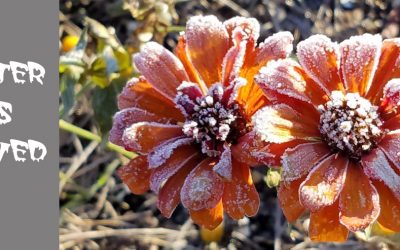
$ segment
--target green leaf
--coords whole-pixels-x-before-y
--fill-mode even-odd
[[[104,88],[110,85],[113,80],[120,78],[127,80],[131,75],[132,71],[132,67],[130,57],[128,53],[121,47],[117,49],[112,49],[112,47],[107,45],[103,51],[92,63],[88,72],[88,74],[91,78],[92,82],[99,87]]]
[[[61,118],[67,115],[72,107],[73,107],[75,99],[74,86],[76,82],[75,78],[70,74],[66,73],[62,75],[60,79],[60,86],[61,98],[63,106],[63,108],[60,114]]]
[[[113,49],[114,55],[117,61],[118,65],[119,72],[121,72],[132,69],[132,62],[130,54],[126,51],[126,49],[121,46]]]
[[[105,58],[103,57],[97,57],[93,62],[89,70],[89,74],[93,83],[101,88],[104,88],[108,86],[110,82],[109,79],[107,72],[107,62]]]
[[[116,98],[118,94],[123,87],[124,81],[113,81],[108,87],[104,88],[96,87],[93,92],[92,101],[92,105],[94,112],[94,116],[103,137],[107,136],[108,133],[111,128],[112,124],[112,119],[113,115],[117,112],[117,102]]]

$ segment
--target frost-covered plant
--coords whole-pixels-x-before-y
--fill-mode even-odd
[[[278,197],[286,217],[291,223],[306,211],[310,212],[309,238],[318,241],[346,241],[349,231],[363,230],[376,220],[385,227],[394,231],[400,231],[400,55],[400,38],[383,40],[379,35],[366,34],[361,36],[355,36],[338,44],[321,35],[315,35],[299,43],[297,47],[297,56],[300,63],[290,59],[271,61],[262,69],[255,79],[266,95],[274,104],[266,106],[254,115],[254,130],[264,142],[270,143],[270,147],[292,143],[292,147],[287,147],[282,157],[283,179],[278,191]]]
[[[118,99],[119,112],[115,115],[113,127],[110,133],[110,140],[114,143],[141,154],[117,172],[134,194],[141,194],[150,189],[159,195],[157,205],[163,215],[169,218],[179,203],[188,209],[191,217],[196,223],[209,229],[217,227],[222,222],[224,210],[233,220],[257,214],[259,206],[259,196],[254,186],[249,167],[254,165],[279,163],[279,157],[268,153],[261,142],[254,140],[251,121],[253,114],[268,103],[266,98],[254,80],[254,76],[268,61],[286,58],[292,49],[292,35],[288,32],[277,33],[258,45],[259,24],[255,19],[237,17],[222,23],[214,16],[196,16],[188,21],[185,33],[181,35],[174,54],[154,42],[148,43],[141,52],[134,57],[135,64],[142,76],[131,80],[123,90]],[[250,154],[244,148],[253,150]]]

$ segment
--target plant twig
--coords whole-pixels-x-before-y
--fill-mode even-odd
[[[173,235],[178,235],[180,231],[164,228],[134,228],[130,229],[118,229],[114,230],[112,229],[100,231],[91,231],[72,233],[58,236],[61,243],[73,240],[77,241],[89,239],[95,239],[107,237],[134,237],[132,236],[138,237],[143,236],[141,237],[148,236],[160,236],[169,237]]]
[[[102,141],[101,137],[91,132],[76,126],[61,119],[59,121],[59,128],[63,130],[67,131],[76,135],[83,138],[101,143]],[[127,151],[121,147],[110,142],[108,142],[104,145],[111,150],[121,154],[130,159],[136,158],[137,154]]]

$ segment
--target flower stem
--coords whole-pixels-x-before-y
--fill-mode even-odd
[[[168,26],[167,28],[167,32],[180,32],[185,30],[185,26]]]
[[[64,120],[60,119],[59,122],[59,128],[66,131],[74,134],[80,137],[93,141],[102,142],[102,140],[100,136],[67,122]],[[125,156],[130,159],[134,159],[137,155],[136,153],[127,151],[121,147],[110,142],[106,142],[106,147],[111,150],[121,154]]]

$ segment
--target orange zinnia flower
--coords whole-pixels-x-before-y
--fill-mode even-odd
[[[158,207],[164,216],[169,217],[180,202],[188,209],[192,219],[197,223],[209,229],[213,229],[221,223],[224,211],[234,219],[255,215],[259,206],[259,197],[253,183],[249,168],[250,164],[260,164],[270,156],[261,152],[255,156],[247,155],[242,152],[240,144],[249,144],[252,135],[251,116],[260,108],[266,104],[266,99],[253,79],[258,70],[270,60],[284,58],[291,52],[293,36],[287,32],[278,33],[268,38],[260,46],[255,46],[259,35],[259,23],[253,18],[234,18],[222,23],[215,16],[193,17],[188,21],[185,34],[181,35],[174,55],[157,43],[149,42],[134,59],[136,65],[142,76],[130,81],[119,96],[119,111],[114,118],[114,124],[110,134],[110,141],[141,154],[127,165],[119,169],[118,174],[134,194],[141,194],[150,189],[158,194]]]
[[[279,200],[288,221],[292,222],[307,210],[311,212],[309,232],[311,239],[317,241],[345,241],[349,232],[364,229],[376,220],[385,227],[400,232],[400,78],[400,39],[382,40],[379,35],[366,34],[361,36],[355,36],[338,44],[321,35],[315,35],[299,43],[297,47],[297,54],[300,64],[290,59],[271,61],[256,77],[256,81],[274,104],[263,108],[254,115],[254,129],[260,138],[272,146],[291,142],[295,145],[287,148],[282,157],[283,179],[278,191]]]

